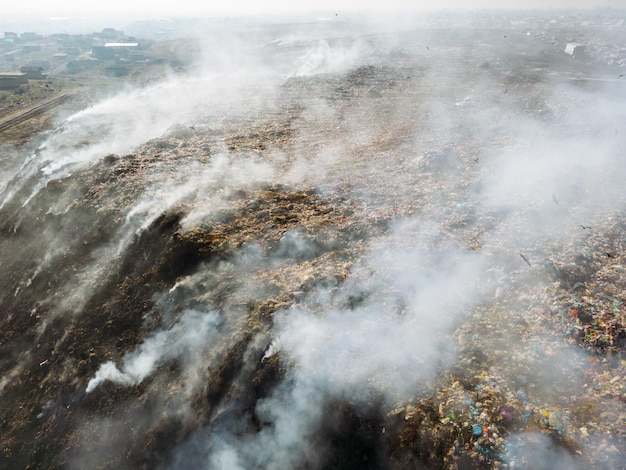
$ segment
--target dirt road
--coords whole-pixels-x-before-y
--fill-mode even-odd
[[[12,113],[7,116],[0,119],[0,133],[42,114],[56,107],[65,102],[72,96],[76,95],[76,91],[64,91],[54,95],[48,99],[22,109]]]

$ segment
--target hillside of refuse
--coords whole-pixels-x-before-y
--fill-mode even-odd
[[[626,464],[624,218],[624,81],[520,30],[467,28],[413,29],[392,33],[349,32],[343,25],[339,35],[292,37],[248,45],[231,57],[209,47],[210,65],[130,88],[64,113],[29,144],[17,145],[0,180],[0,328],[0,456],[10,468],[443,468],[620,468]]]

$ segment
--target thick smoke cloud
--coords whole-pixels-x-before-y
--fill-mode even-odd
[[[323,461],[326,457],[308,438],[322,423],[324,406],[331,400],[343,400],[363,406],[382,397],[390,406],[396,400],[408,399],[439,370],[454,359],[455,347],[449,337],[455,325],[479,297],[485,285],[480,286],[483,262],[476,254],[464,252],[453,241],[440,239],[439,227],[417,220],[397,224],[390,236],[374,249],[370,257],[337,292],[317,291],[300,304],[276,316],[273,334],[275,339],[262,360],[267,360],[279,353],[297,365],[272,396],[258,403],[255,411],[259,419],[270,424],[255,436],[234,437],[227,429],[219,429],[217,443],[209,458],[211,468],[296,468],[304,462]]]
[[[357,43],[343,47],[334,47],[329,44],[328,40],[320,40],[313,49],[298,60],[297,69],[295,76],[305,76],[323,73],[338,73],[345,72],[355,67],[359,62],[359,56],[363,55],[362,50],[365,46]]]
[[[320,381],[320,386],[344,395],[355,392],[354,400],[362,393],[367,396],[368,388],[397,399],[415,390],[418,384],[453,357],[454,349],[447,337],[467,306],[472,305],[480,295],[482,262],[476,254],[463,251],[453,241],[437,240],[437,226],[431,226],[432,233],[425,233],[426,222],[416,220],[399,224],[372,254],[369,262],[355,273],[338,292],[332,294],[316,293],[310,309],[305,302],[280,315],[276,322],[277,339],[273,346],[297,362],[302,374],[315,382]],[[402,240],[412,240],[402,248]]]

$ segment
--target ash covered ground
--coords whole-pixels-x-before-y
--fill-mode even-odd
[[[54,127],[4,155],[0,179],[0,370],[0,459],[7,468],[181,468],[242,469],[559,468],[612,469],[626,466],[624,216],[626,81],[588,58],[569,58],[561,47],[524,30],[415,23],[358,23],[340,19],[309,24],[247,27],[217,36],[205,31],[196,65],[188,71],[124,90],[56,122]]]

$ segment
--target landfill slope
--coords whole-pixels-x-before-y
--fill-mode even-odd
[[[296,74],[280,80],[269,103],[256,104],[254,84],[238,113],[228,114],[218,106],[201,106],[161,134],[120,153],[97,147],[92,160],[45,160],[46,148],[39,149],[3,188],[0,210],[0,312],[0,455],[7,468],[421,468],[620,468],[626,464],[626,331],[624,325],[624,197],[618,184],[586,186],[597,177],[585,167],[564,183],[558,166],[572,162],[570,154],[556,158],[557,168],[541,166],[562,144],[571,151],[598,136],[617,144],[603,149],[609,169],[625,130],[622,122],[607,131],[599,123],[569,120],[580,106],[611,93],[624,94],[619,86],[564,81],[596,73],[588,63],[564,60],[558,51],[518,31],[404,32],[394,44],[385,35],[364,36],[365,52],[353,66]],[[80,155],[99,138],[96,132],[61,146],[63,155]],[[541,128],[551,128],[549,152],[537,163],[533,158]],[[306,52],[273,44],[267,54],[290,58]],[[528,164],[504,172],[517,157]]]

